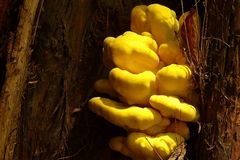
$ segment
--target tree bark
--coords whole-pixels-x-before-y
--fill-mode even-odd
[[[88,93],[88,89],[94,76],[90,77],[95,68],[99,68],[98,58],[95,58],[95,52],[84,54],[82,43],[87,28],[88,20],[93,11],[92,1],[80,0],[71,1],[67,0],[53,0],[49,1],[44,1],[43,5],[39,11],[40,16],[38,28],[35,41],[33,48],[32,60],[29,67],[29,74],[25,103],[23,104],[22,121],[19,139],[22,143],[18,147],[18,155],[19,159],[28,160],[34,159],[49,160],[55,160],[65,156],[66,145],[69,132],[74,122],[75,116],[73,116],[73,112],[80,109],[80,105]],[[88,65],[88,63],[93,66]]]
[[[16,34],[12,36],[12,40],[9,42],[8,55],[8,59],[6,69],[6,76],[5,81],[3,87],[1,91],[0,104],[0,150],[0,159],[5,160],[10,160],[14,159],[14,150],[17,143],[17,133],[19,124],[19,120],[21,109],[22,99],[25,87],[25,83],[27,78],[27,72],[28,62],[30,57],[31,51],[30,47],[32,38],[32,33],[34,20],[38,4],[38,0],[32,1],[26,0],[23,4],[20,13],[20,19]]]
[[[240,154],[239,150],[240,146],[240,79],[239,47],[240,19],[240,0],[207,0],[205,3],[206,7],[202,41],[200,67],[201,67],[200,78],[200,87],[202,90],[202,101],[203,103],[200,109],[201,111],[201,130],[198,141],[198,147],[196,151],[196,159],[227,160],[240,160]]]

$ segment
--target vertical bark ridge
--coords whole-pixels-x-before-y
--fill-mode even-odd
[[[7,62],[5,83],[4,84],[1,92],[0,103],[0,160],[10,160],[14,159],[14,153],[15,147],[17,143],[17,134],[19,122],[19,118],[21,110],[21,106],[27,77],[27,69],[30,53],[31,55],[31,48],[30,48],[32,37],[32,33],[36,11],[38,6],[38,0],[33,1],[29,0],[25,0],[21,9],[20,14],[20,20],[17,29],[16,34],[12,37],[12,41],[9,43],[8,54],[8,58]]]
[[[200,80],[203,102],[201,110],[201,119],[202,129],[199,138],[198,151],[196,151],[197,155],[197,159],[226,160],[226,159],[237,160],[240,156],[238,151],[236,151],[236,147],[239,147],[239,122],[238,122],[240,110],[239,101],[239,95],[240,91],[239,87],[239,42],[235,32],[237,23],[232,23],[238,19],[237,1],[231,0],[206,0],[206,20],[205,33],[203,39],[203,47],[201,52],[203,56],[201,60],[202,64],[202,68]]]

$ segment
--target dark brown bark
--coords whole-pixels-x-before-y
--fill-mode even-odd
[[[7,16],[6,16],[10,7],[11,1],[12,0],[6,0],[4,1],[0,1],[0,33],[2,33],[3,27],[5,24]]]
[[[88,77],[85,73],[89,74],[93,71],[93,67],[97,67],[99,63],[93,62],[89,62],[90,64],[94,64],[94,66],[89,66],[87,65],[89,57],[94,58],[91,52],[83,56],[81,43],[86,29],[86,25],[92,11],[92,1],[82,1],[78,0],[74,1],[62,0],[53,0],[51,1],[45,1],[41,10],[39,11],[41,15],[38,27],[31,64],[26,98],[22,115],[22,133],[19,139],[23,142],[19,147],[19,157],[24,160],[27,159],[56,159],[64,156],[65,152],[67,135],[73,123],[73,119],[72,114],[74,110],[80,108],[80,105],[88,92],[87,87],[90,88],[90,86],[85,84]],[[92,81],[90,77],[87,81]],[[82,60],[84,64],[80,63]]]
[[[240,88],[239,55],[240,57],[239,50],[239,29],[240,20],[239,9],[240,0],[214,0],[208,0],[206,3],[205,24],[203,30],[201,58],[200,86],[202,90],[202,97],[203,103],[200,109],[201,111],[201,131],[199,136],[198,147],[196,159],[227,160],[227,159],[236,160],[240,160],[240,151],[239,153],[240,141]]]

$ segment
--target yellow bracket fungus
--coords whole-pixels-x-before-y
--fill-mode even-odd
[[[122,153],[127,156],[129,156],[135,160],[155,160],[159,159],[159,155],[162,159],[167,160],[172,153],[176,148],[179,145],[184,142],[184,138],[181,136],[175,133],[162,133],[152,137],[145,134],[143,133],[133,132],[128,135],[128,137],[124,139],[124,137],[119,137],[113,138],[110,142],[110,148],[114,150]]]
[[[116,92],[111,85],[108,79],[101,79],[97,80],[94,84],[94,88],[97,92],[102,93],[108,94],[108,95],[112,97],[116,97],[118,96]]]
[[[147,134],[148,135],[154,135],[165,132],[168,127],[169,126],[171,122],[169,121],[171,120],[165,117],[162,117],[161,123],[159,123],[150,127],[151,128],[147,128],[147,129],[142,131],[142,132]]]
[[[173,10],[159,4],[153,4],[149,5],[140,5],[133,8],[131,14],[131,31],[127,31],[118,37],[108,37],[104,39],[103,46],[103,63],[110,71],[107,79],[101,79],[95,82],[94,86],[95,90],[101,93],[105,93],[114,98],[118,98],[119,102],[106,98],[94,97],[89,100],[88,107],[95,113],[113,124],[123,128],[127,131],[128,137],[119,136],[111,139],[109,143],[110,148],[123,154],[135,160],[155,160],[160,159],[167,160],[174,151],[178,145],[182,144],[185,140],[189,139],[190,133],[188,126],[185,122],[196,122],[199,118],[199,111],[193,106],[199,104],[199,96],[194,90],[194,85],[192,81],[192,74],[191,70],[187,65],[181,46],[179,44],[179,29],[179,23]],[[181,23],[182,25],[184,20],[182,17]]]
[[[115,68],[110,71],[109,76],[109,80],[112,86],[117,93],[121,96],[120,99],[127,103],[131,105],[133,104],[137,104],[142,106],[147,105],[149,105],[149,100],[150,96],[156,93],[156,89],[155,78],[156,80],[155,74],[149,71],[147,71],[137,74],[133,74],[125,70],[121,70],[120,68]]]
[[[89,100],[89,108],[95,113],[100,116],[101,116],[110,122],[118,126],[122,127],[126,129],[135,130],[144,130],[149,128],[157,124],[161,123],[162,119],[162,117],[160,113],[151,108],[145,107],[144,108],[136,106],[131,106],[121,103],[105,98],[98,97],[94,97]]]
[[[125,70],[127,70],[133,73],[140,73],[147,70],[154,71],[156,71],[158,66],[159,60],[159,58],[156,52],[157,52],[157,46],[158,48],[156,41],[151,38],[152,37],[140,35],[130,31],[128,31],[121,35],[116,38],[112,37],[107,37],[104,41],[104,48],[103,61],[106,66],[114,67],[115,66]]]
[[[141,34],[143,32],[150,32],[151,30],[150,31],[150,26],[149,19],[147,13],[148,15],[148,7],[145,5],[140,5],[136,6],[132,9],[131,14],[131,22],[130,27],[131,25],[131,30],[139,34]]]
[[[158,95],[154,95],[152,96],[151,96],[149,101],[150,101],[151,106],[159,111],[160,111],[161,115],[162,115],[169,118],[175,118],[182,121],[189,122],[196,122],[199,118],[199,113],[197,109],[193,106],[191,105],[180,101],[179,98],[172,96]]]
[[[171,95],[176,96],[185,97],[191,92],[192,86],[191,79],[192,81],[192,74],[191,70],[188,66],[184,65],[181,65],[171,64],[159,70],[156,74],[156,79],[158,87],[158,93],[164,95]]]
[[[109,145],[112,150],[117,151],[128,157],[130,157],[135,160],[138,160],[135,157],[135,156],[128,147],[127,144],[126,137],[118,136],[120,137],[115,137],[110,140]]]
[[[171,132],[176,133],[180,135],[186,139],[189,139],[190,135],[190,131],[186,123],[180,121],[176,121],[172,123],[165,129],[165,132]]]
[[[131,30],[139,34],[143,32],[150,32],[153,36],[154,38],[157,42],[159,44],[170,41],[173,41],[177,39],[176,34],[178,32],[179,28],[179,24],[177,19],[176,18],[176,13],[172,10],[165,6],[158,4],[152,4],[148,6],[144,5],[137,6],[132,9],[131,16]]]
[[[160,58],[166,65],[175,64],[186,64],[186,60],[182,52],[182,51],[179,46],[178,42],[174,41],[170,41],[170,42],[163,43],[159,46],[158,53],[158,54]]]

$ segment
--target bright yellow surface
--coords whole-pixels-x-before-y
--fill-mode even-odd
[[[171,95],[175,96],[186,97],[191,90],[192,85],[191,81],[192,77],[192,73],[189,67],[185,65],[181,65],[171,64],[159,70],[156,74],[157,83],[158,87],[158,94],[165,95]]]
[[[146,135],[151,135],[153,136],[157,134],[165,132],[167,127],[170,125],[170,120],[168,118],[162,117],[161,123],[158,123],[158,124],[151,126],[153,127],[147,128],[148,129],[142,131],[142,132],[148,134]]]
[[[90,99],[88,104],[90,109],[95,113],[101,116],[110,122],[118,126],[122,127],[126,129],[139,130],[144,130],[156,124],[161,123],[162,117],[159,112],[158,112],[151,108],[145,107],[144,108],[136,106],[131,106],[121,103],[105,98],[97,97],[95,97]]]
[[[163,43],[159,46],[158,53],[158,54],[160,58],[166,65],[175,64],[186,64],[186,60],[182,52],[182,51],[179,46],[178,42],[174,41],[170,41],[170,42]]]
[[[189,122],[194,122],[198,120],[199,118],[199,113],[197,109],[193,106],[191,105],[180,101],[179,98],[172,96],[158,95],[154,95],[150,97],[150,102],[151,106],[159,111],[164,116],[170,118],[175,118],[182,121]]]
[[[131,14],[131,30],[139,34],[141,34],[143,32],[150,32],[150,24],[149,19],[147,13],[148,15],[147,11],[148,13],[148,7],[145,5],[139,5],[137,6],[136,6],[132,9]]]
[[[121,96],[120,99],[130,105],[135,104],[143,106],[148,106],[149,104],[149,100],[150,96],[156,93],[156,85],[155,80],[156,78],[153,72],[147,71],[137,74],[133,74],[125,70],[121,70],[120,68],[115,68],[110,71],[109,76],[109,80],[112,86],[117,93]]]
[[[134,7],[131,13],[131,30],[135,32],[140,34],[143,32],[149,32],[151,33],[158,44],[164,43],[170,41],[176,40],[176,33],[178,32],[179,28],[179,24],[177,19],[176,18],[176,13],[172,10],[162,5],[158,4],[152,4],[148,6],[142,5]]]
[[[143,72],[147,70],[154,71],[156,71],[158,66],[159,60],[159,58],[156,52],[157,52],[157,44],[155,40],[148,36],[144,36],[137,34],[133,32],[128,31],[121,35],[116,38],[111,37],[107,37],[104,41],[104,51],[103,60],[105,65],[110,67],[114,67],[115,66],[125,70],[127,70],[133,73],[139,73]]]
[[[175,133],[162,133],[157,135],[153,137],[147,135],[143,133],[141,133],[133,132],[132,134],[131,132],[127,138],[127,145],[128,147],[132,152],[133,153],[142,159],[153,160],[157,160],[158,158],[156,152],[165,160],[169,157],[176,147],[183,142],[184,142],[184,138],[179,135]]]

